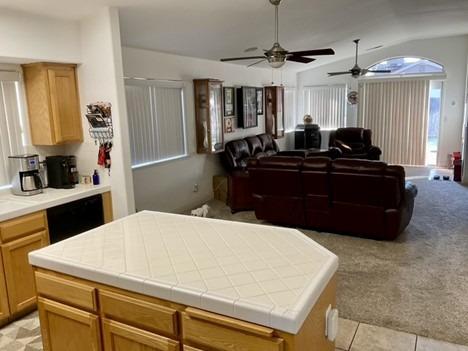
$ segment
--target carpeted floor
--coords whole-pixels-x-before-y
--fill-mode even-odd
[[[419,192],[412,221],[407,229],[395,242],[382,242],[339,235],[315,232],[310,230],[301,230],[307,235],[338,255],[340,259],[338,295],[338,302],[341,316],[349,319],[417,334],[451,342],[468,345],[468,188],[453,182],[439,181],[430,181],[421,179],[412,181],[418,186]],[[252,212],[242,212],[232,215],[228,207],[220,202],[212,202],[210,217],[259,223]]]

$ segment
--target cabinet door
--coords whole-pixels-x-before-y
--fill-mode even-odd
[[[0,251],[0,322],[8,318],[10,314],[9,310],[8,299],[8,295],[7,293],[5,279],[3,267],[1,264],[2,260],[2,256]]]
[[[62,68],[55,67],[47,69],[50,93],[50,99],[54,132],[55,136],[55,144],[70,142],[76,142],[83,141],[82,125],[79,104],[75,74],[75,69],[71,67],[64,67]]]
[[[120,323],[110,320],[104,318],[103,323],[104,349],[106,351],[178,351],[180,350],[178,342],[167,338]]]
[[[33,269],[28,260],[28,253],[46,246],[47,244],[47,231],[42,231],[37,233],[2,245],[2,252],[6,281],[10,310],[11,314],[25,310],[34,306],[36,302],[36,294],[35,290]]]
[[[101,351],[101,346],[99,320],[98,316],[53,301],[42,298],[38,298],[38,306],[44,351]]]

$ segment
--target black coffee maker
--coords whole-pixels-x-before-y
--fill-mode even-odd
[[[46,158],[48,181],[48,186],[51,188],[60,188],[67,189],[74,188],[76,184],[78,184],[79,180],[77,168],[76,157],[74,156],[48,156]]]

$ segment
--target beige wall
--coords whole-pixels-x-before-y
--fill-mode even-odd
[[[224,80],[226,86],[246,85],[255,86],[261,86],[270,84],[272,79],[272,73],[270,69],[247,68],[243,66],[161,53],[123,47],[123,63],[125,76],[147,78],[182,80],[187,82],[186,107],[189,153],[188,157],[134,170],[133,174],[136,206],[137,210],[146,209],[173,212],[178,212],[193,208],[207,201],[212,198],[212,175],[224,173],[219,161],[219,155],[202,155],[196,154],[194,105],[192,81],[195,78],[215,78]],[[259,115],[259,127],[245,130],[239,129],[234,133],[226,135],[226,141],[264,132],[264,117]],[[295,73],[283,73],[283,81],[285,85],[295,86]],[[199,192],[193,192],[194,184],[198,184]],[[276,70],[275,78],[279,83],[280,74]],[[285,139],[280,141],[284,148]]]

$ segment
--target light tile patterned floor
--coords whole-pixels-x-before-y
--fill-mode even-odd
[[[443,342],[393,330],[374,326],[344,319],[340,319],[339,323],[340,331],[336,341],[336,351],[468,351],[468,347]],[[43,350],[41,340],[39,322],[37,316],[37,311],[1,329],[0,330],[0,351],[39,351]]]

